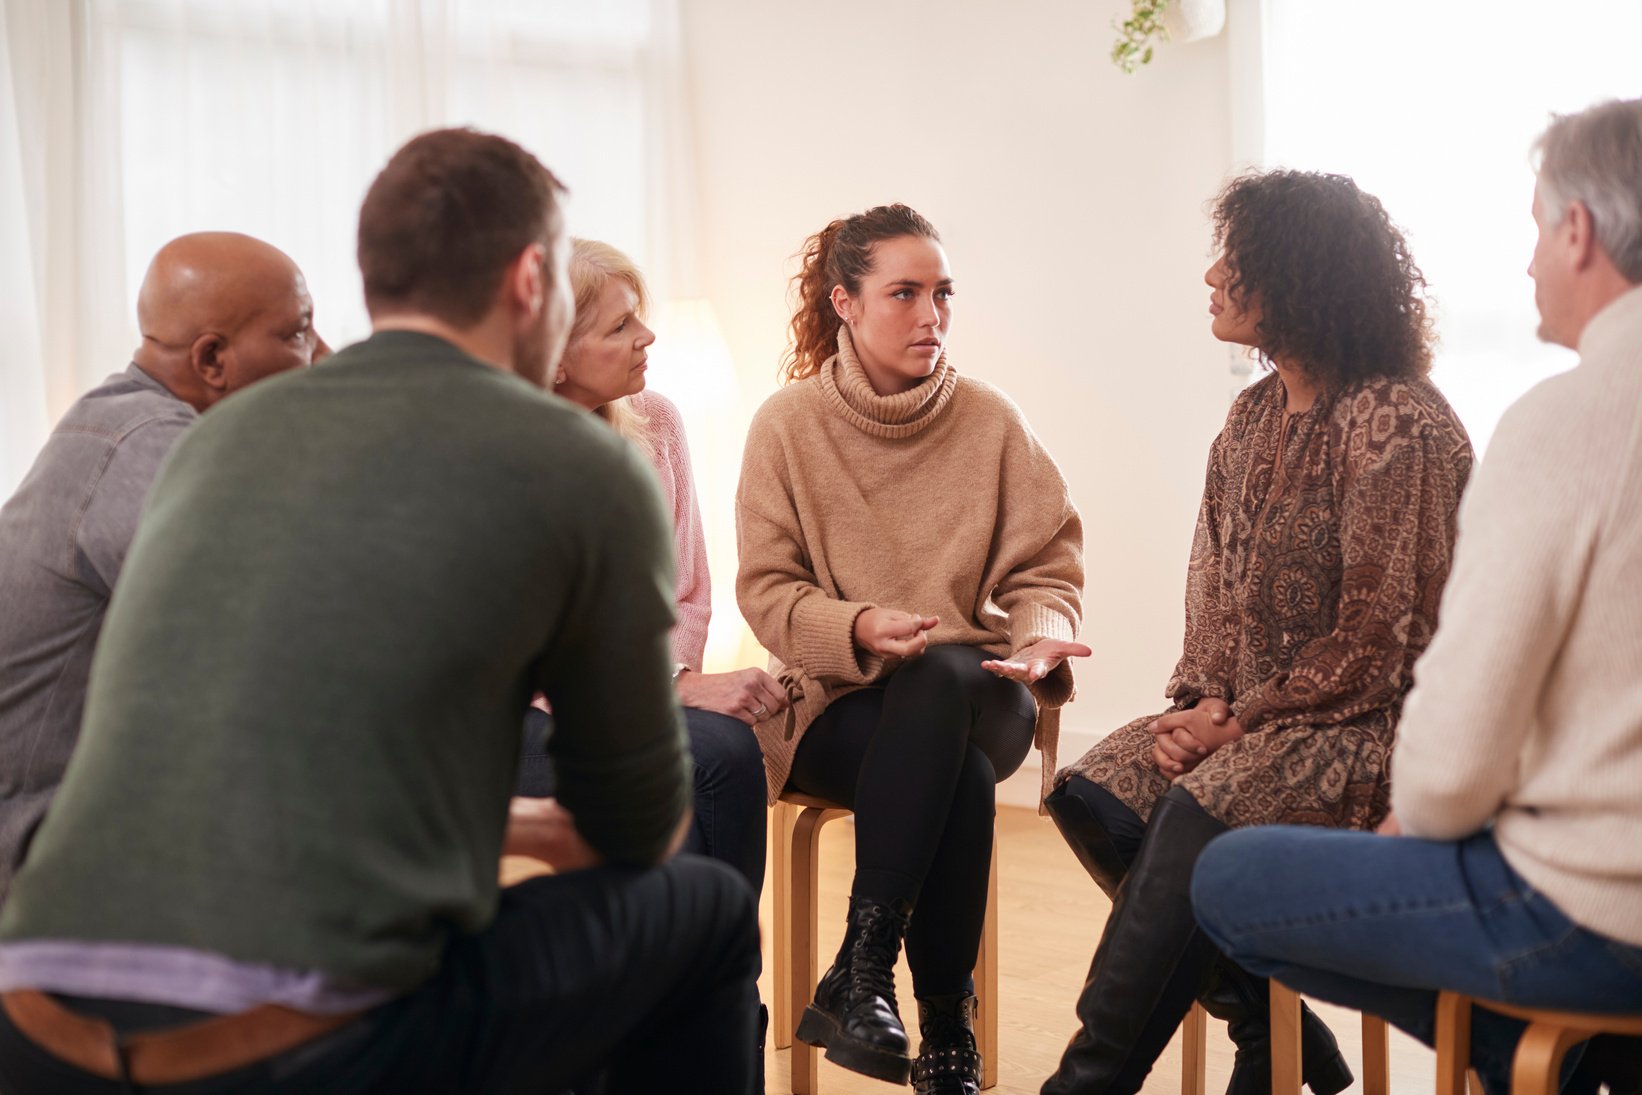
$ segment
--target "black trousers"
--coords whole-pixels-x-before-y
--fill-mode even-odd
[[[897,669],[884,685],[851,693],[832,704],[807,730],[797,750],[788,784],[797,790],[849,806],[855,812],[856,868],[852,894],[880,902],[907,901],[915,908],[906,938],[908,961],[919,997],[969,991],[984,919],[997,782],[1017,770],[1030,749],[1037,708],[1025,686],[983,670],[979,663],[993,656],[969,646],[935,646]]]
[[[170,1095],[400,1093],[552,1093],[573,1086],[581,1093],[693,1092],[708,1095],[753,1092],[757,1014],[758,931],[754,903],[742,878],[719,862],[683,855],[656,869],[608,867],[535,879],[503,891],[496,919],[484,932],[451,940],[438,970],[419,988],[306,1045],[241,1070],[182,1085],[140,1089],[95,1077],[61,1063],[19,1033],[0,1012],[0,1090],[7,1095],[109,1095],[140,1090]]]

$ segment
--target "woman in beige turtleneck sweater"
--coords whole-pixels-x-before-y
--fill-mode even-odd
[[[856,814],[857,866],[844,945],[796,1032],[844,1067],[902,1084],[911,1072],[918,1092],[975,1092],[980,1068],[970,1027],[972,977],[986,900],[995,783],[1019,768],[1035,738],[1052,773],[1059,708],[1073,693],[1068,657],[1089,655],[1074,639],[1081,613],[1081,525],[1059,471],[1008,397],[982,382],[956,374],[943,349],[950,327],[952,278],[935,229],[913,210],[897,204],[836,221],[807,241],[785,388],[764,403],[750,429],[737,499],[739,604],[794,700],[790,710],[757,726],[772,799],[788,787],[851,806]],[[904,933],[919,1007],[923,1042],[914,1065],[896,1007],[892,970]]]

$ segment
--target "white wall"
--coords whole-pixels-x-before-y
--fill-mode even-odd
[[[951,359],[960,370],[998,384],[1015,398],[1066,473],[1085,521],[1088,576],[1084,635],[1096,655],[1079,666],[1079,698],[1066,712],[1062,762],[1131,717],[1157,710],[1180,643],[1184,571],[1208,445],[1223,419],[1231,388],[1227,351],[1209,336],[1203,271],[1210,257],[1206,205],[1232,166],[1227,40],[1163,47],[1150,67],[1126,78],[1105,60],[1120,0],[958,0],[938,7],[872,0],[839,0],[823,5],[776,0],[692,0],[684,6],[685,47],[697,157],[702,272],[742,384],[741,422],[772,389],[785,339],[787,281],[802,239],[833,217],[888,201],[906,201],[930,218],[943,234],[957,286]],[[731,482],[703,483],[718,584],[727,590],[733,576]],[[1032,802],[1038,767],[1034,758],[1004,792],[1007,801]],[[729,625],[722,599],[714,630]]]

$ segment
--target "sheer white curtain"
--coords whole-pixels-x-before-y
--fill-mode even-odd
[[[1248,153],[1268,164],[1344,172],[1379,197],[1405,230],[1438,304],[1439,348],[1434,378],[1460,414],[1480,451],[1505,408],[1539,379],[1575,364],[1573,354],[1538,343],[1531,284],[1525,272],[1533,248],[1531,144],[1553,113],[1573,111],[1608,98],[1642,96],[1642,0],[1586,0],[1578,6],[1577,35],[1566,37],[1570,9],[1558,0],[1511,0],[1499,3],[1434,4],[1426,0],[1379,0],[1372,4],[1317,3],[1313,0],[1260,0],[1263,147]]]
[[[695,294],[687,191],[681,204],[679,183],[692,177],[682,106],[676,0],[99,0],[5,0],[0,75],[0,287],[10,340],[0,368],[0,499],[10,493],[57,417],[77,395],[124,365],[137,339],[132,301],[149,257],[165,240],[194,229],[231,229],[258,235],[292,254],[307,275],[322,333],[338,346],[368,330],[353,259],[355,218],[364,189],[392,149],[419,129],[463,123],[508,135],[539,155],[570,186],[570,229],[622,246],[651,274],[659,299]]]

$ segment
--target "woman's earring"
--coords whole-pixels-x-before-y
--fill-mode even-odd
[[[564,369],[560,367],[557,371],[553,382],[555,387],[563,385],[567,379],[567,375]]]

